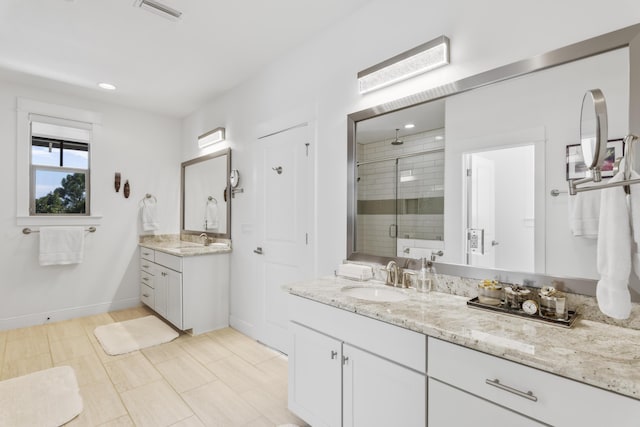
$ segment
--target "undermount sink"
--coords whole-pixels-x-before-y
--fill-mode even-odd
[[[403,301],[409,299],[408,295],[400,291],[388,287],[358,286],[347,286],[341,289],[341,292],[351,297],[376,302],[394,302]]]

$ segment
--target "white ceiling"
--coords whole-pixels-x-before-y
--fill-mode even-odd
[[[371,0],[158,0],[164,4],[184,13],[179,21],[169,20],[134,6],[134,0],[0,0],[0,79],[27,84],[103,100],[168,115],[183,117],[217,96],[256,74],[264,67],[290,50],[299,46]],[[114,92],[107,92],[97,87],[98,82],[114,83],[119,89]]]

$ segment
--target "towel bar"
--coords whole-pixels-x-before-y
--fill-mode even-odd
[[[22,231],[23,234],[27,235],[33,233],[37,233],[41,231],[37,230],[32,230],[29,228],[24,228]],[[85,231],[91,232],[93,232],[92,233],[96,231],[96,227],[92,226],[91,226]]]

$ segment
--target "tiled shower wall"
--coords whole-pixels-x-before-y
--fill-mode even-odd
[[[394,224],[398,225],[397,236],[415,239],[443,240],[444,178],[444,151],[398,159],[397,178],[395,160],[366,164],[358,167],[358,201],[357,250],[371,254],[396,256],[396,240],[391,236],[394,230],[389,228]],[[391,145],[392,139],[371,143],[358,145],[358,162],[389,158],[430,150],[444,148],[444,128],[432,131],[400,137],[404,144],[397,146]],[[396,178],[397,182],[397,201],[396,198]],[[398,215],[397,220],[395,214],[397,209]]]

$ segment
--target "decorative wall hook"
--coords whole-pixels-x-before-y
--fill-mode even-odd
[[[125,198],[129,198],[130,194],[130,185],[128,180],[126,180],[124,186],[123,193]]]
[[[118,193],[121,185],[121,174],[118,172],[116,172],[115,175],[114,184],[116,193],[117,191]]]

